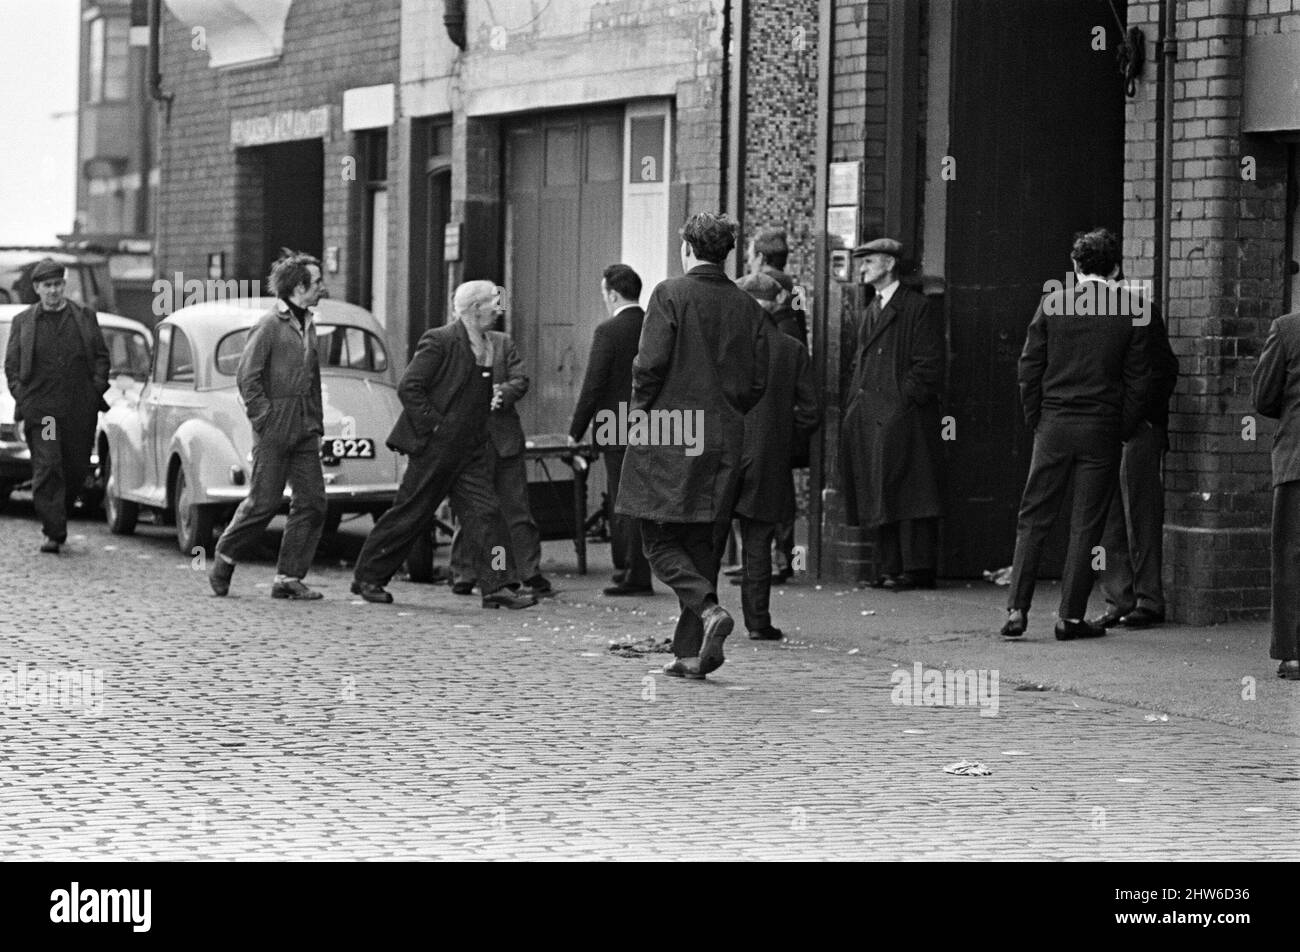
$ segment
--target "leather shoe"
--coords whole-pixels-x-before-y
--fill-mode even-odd
[[[720,668],[725,661],[723,650],[723,643],[734,627],[734,619],[721,605],[712,605],[701,615],[704,631],[704,637],[699,657],[700,661],[699,667],[701,673],[706,675]]]
[[[697,656],[689,658],[678,658],[663,667],[663,673],[669,676],[695,680],[704,680],[705,676],[700,669],[700,660]]]
[[[1294,660],[1288,661],[1283,660],[1280,664],[1277,673],[1277,677],[1289,680],[1300,680],[1300,663]]]
[[[393,602],[393,596],[380,585],[368,582],[353,581],[351,585],[351,592],[372,603],[389,604]]]
[[[602,589],[605,596],[615,597],[650,596],[654,594],[653,587],[641,587],[624,584],[619,584]]]
[[[1008,611],[1008,618],[1002,627],[1000,633],[1003,638],[1019,638],[1025,634],[1027,627],[1027,613],[1020,610]]]
[[[290,579],[289,581],[272,583],[271,594],[273,598],[296,600],[318,600],[324,597],[321,593],[314,590],[305,585],[300,579]]]
[[[483,608],[499,609],[503,607],[514,610],[529,608],[537,604],[537,599],[530,594],[523,594],[517,595],[504,588],[495,592],[483,596],[481,604]]]
[[[1106,629],[1110,629],[1122,623],[1122,618],[1129,612],[1119,610],[1112,607],[1105,612],[1095,616],[1088,621],[1092,624]]]
[[[216,596],[227,596],[235,566],[219,556],[214,556],[212,568],[209,573],[209,580],[211,588]]]
[[[610,580],[616,584],[621,584],[625,582],[627,577],[627,570],[619,570],[614,573]]]
[[[783,632],[779,629],[770,625],[763,629],[748,632],[748,637],[752,640],[769,640],[778,641],[784,638]]]
[[[794,569],[787,567],[773,573],[771,579],[772,584],[776,585],[783,584],[790,580],[794,574]]]
[[[876,589],[880,589],[892,587],[895,576],[887,573],[883,573],[875,578],[869,583],[869,587]]]
[[[1071,640],[1083,638],[1092,638],[1103,637],[1106,633],[1106,629],[1083,620],[1073,621],[1062,621],[1057,622],[1055,626],[1055,636],[1057,640]]]
[[[472,595],[475,583],[462,581],[460,582],[454,582],[451,587],[452,592],[457,595],[467,596]]]
[[[1146,628],[1162,624],[1165,619],[1164,614],[1145,607],[1138,607],[1121,618],[1119,623],[1122,627],[1135,629]]]
[[[527,594],[530,594],[537,598],[549,597],[556,594],[555,590],[549,580],[539,574],[524,581],[523,584]]]
[[[40,547],[40,552],[50,554],[58,554],[62,544],[46,536]]]

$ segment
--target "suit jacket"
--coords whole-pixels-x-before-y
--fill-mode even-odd
[[[102,396],[107,389],[111,366],[107,348],[94,311],[71,300],[66,300],[66,307],[71,309],[91,375],[85,382],[69,381],[70,386],[84,385],[86,408],[89,414],[109,409]],[[4,362],[4,370],[10,391],[15,401],[15,423],[23,419],[24,389],[31,382],[34,371],[33,362],[37,313],[41,306],[38,302],[17,313],[12,321]]]
[[[807,349],[779,330],[773,318],[765,326],[769,339],[768,384],[762,399],[746,416],[739,496],[735,508],[738,515],[769,522],[787,522],[795,515],[795,501],[790,471],[792,457],[798,438],[811,434],[820,424],[821,412]]]
[[[303,333],[298,330],[295,319],[284,302],[278,300],[250,331],[237,371],[237,383],[246,412],[258,441],[287,446],[295,445],[311,434],[323,435],[323,410],[317,337],[314,322],[309,315]]]
[[[511,337],[503,332],[489,331],[485,333],[493,342],[493,383],[500,386],[502,405],[490,413],[488,420],[488,432],[497,454],[501,458],[513,457],[522,452],[525,446],[525,436],[515,403],[529,391],[530,379],[524,372],[524,364]]]
[[[1116,309],[1105,315],[1078,314],[1081,306],[1067,302],[1068,289],[1044,295],[1029,326],[1018,369],[1019,384],[1025,420],[1032,429],[1043,419],[1066,424],[1114,427],[1126,442],[1145,418],[1150,382],[1147,327],[1133,323],[1137,307],[1118,303],[1126,292],[1119,292]],[[1081,281],[1073,290],[1076,300],[1094,291]]]
[[[1252,380],[1252,395],[1255,408],[1261,415],[1280,420],[1274,436],[1271,458],[1274,486],[1300,479],[1300,311],[1280,317],[1273,321]]]
[[[905,286],[898,286],[881,312],[874,330],[863,335],[861,315],[853,321],[849,332],[856,347],[841,443],[841,465],[848,524],[872,527],[904,520],[936,517],[942,514],[942,462],[940,388],[943,380],[946,354],[943,316],[922,293]]]
[[[569,433],[575,441],[581,441],[593,418],[601,411],[608,411],[617,417],[620,403],[630,405],[632,394],[632,367],[638,348],[645,312],[638,306],[631,306],[596,326],[582,388],[573,416]],[[623,447],[609,446],[601,449],[611,450]]]
[[[765,313],[757,302],[727,277],[721,265],[704,262],[682,276],[668,279],[655,286],[646,311],[637,355],[633,363],[633,392],[631,412],[643,411],[662,422],[674,413],[680,419],[702,420],[702,444],[696,446],[629,444],[624,460],[615,512],[660,522],[707,523],[730,518],[738,485],[744,433],[743,417],[758,403],[767,385],[769,339],[763,330]]]
[[[462,321],[456,320],[449,324],[426,331],[419,340],[416,350],[399,383],[398,395],[404,409],[385,443],[396,452],[414,456],[424,452],[444,429],[450,435],[455,428],[444,424],[455,423],[456,400],[472,377],[477,364]]]

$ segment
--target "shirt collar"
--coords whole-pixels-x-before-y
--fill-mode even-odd
[[[882,309],[887,306],[892,297],[900,285],[900,281],[896,280],[890,284],[877,292],[880,301],[880,305]]]
[[[1101,276],[1088,274],[1089,275],[1076,275],[1075,281],[1076,285],[1088,282],[1095,282],[1107,284],[1111,284],[1109,280]]]
[[[279,316],[283,319],[287,319],[292,316],[292,312],[285,300],[277,298],[276,303],[276,308]],[[311,322],[316,316],[315,308],[309,307],[306,310],[306,318],[307,322]]]
[[[612,312],[611,317],[616,316],[623,311],[632,308],[639,307],[639,303],[632,302],[624,304],[618,307]]]

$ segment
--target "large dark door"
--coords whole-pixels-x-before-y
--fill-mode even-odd
[[[322,140],[307,140],[268,146],[262,149],[265,163],[263,199],[264,217],[262,275],[268,274],[271,265],[279,256],[281,247],[321,257],[323,250],[324,158]]]
[[[529,396],[518,405],[525,431],[529,433],[566,433],[583,377],[593,327],[606,316],[600,297],[601,272],[621,256],[621,200],[622,110],[535,116],[512,124],[506,132],[506,230],[512,329],[532,380]]]
[[[952,355],[949,395],[958,430],[951,446],[946,526],[945,573],[963,578],[1011,563],[1017,510],[1031,452],[1031,436],[1024,425],[1016,382],[1017,360],[1045,280],[1063,280],[1071,267],[1069,252],[1074,233],[1101,225],[1119,232],[1123,224],[1124,93],[1114,54],[1119,35],[1108,0],[1045,4],[1040,0],[958,0],[955,11],[950,153],[956,160],[957,179],[948,186],[947,270]],[[1046,573],[1059,566],[1064,531],[1059,530]],[[1094,27],[1107,27],[1106,51],[1093,50]]]

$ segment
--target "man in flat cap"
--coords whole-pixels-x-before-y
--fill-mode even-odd
[[[878,530],[880,573],[871,585],[896,591],[934,587],[937,564],[938,518],[942,515],[940,481],[941,461],[939,397],[945,362],[943,317],[921,293],[899,284],[902,244],[890,238],[880,238],[858,247],[854,252],[861,282],[873,286],[875,294],[861,319],[851,324],[849,346],[854,348],[851,383],[841,439],[841,462],[849,524]]]
[[[30,276],[39,301],[14,316],[4,362],[5,375],[15,402],[15,422],[23,422],[31,456],[34,506],[45,536],[40,552],[58,553],[67,536],[67,515],[81,490],[88,471],[98,412],[108,408],[102,397],[107,389],[111,360],[94,311],[65,297],[64,267],[48,257],[37,264]]]

